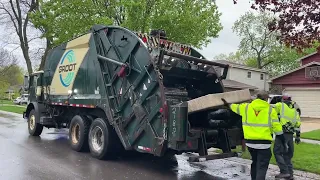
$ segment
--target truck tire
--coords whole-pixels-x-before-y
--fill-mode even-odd
[[[110,125],[100,118],[96,118],[93,122],[90,127],[89,136],[89,145],[90,151],[92,156],[98,159],[108,159],[113,158],[118,148],[117,147],[117,142],[118,138],[116,134]]]
[[[73,117],[70,124],[69,133],[69,142],[72,149],[78,152],[88,150],[88,134],[90,126],[90,124],[89,120],[84,117],[80,116],[81,115],[77,115]]]
[[[28,130],[30,135],[33,136],[38,136],[42,133],[43,127],[44,126],[36,122],[40,122],[36,119],[36,113],[34,109],[30,111],[28,119]]]

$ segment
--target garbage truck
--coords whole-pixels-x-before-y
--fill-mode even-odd
[[[221,102],[214,106],[204,104],[206,100],[210,100],[211,95],[226,93],[222,81],[227,76],[228,65],[206,60],[194,47],[167,40],[165,30],[153,30],[148,34],[136,32],[122,27],[112,26],[94,25],[87,33],[51,49],[46,58],[43,69],[35,72],[26,78],[30,101],[22,117],[27,120],[29,135],[34,136],[40,136],[44,128],[69,128],[69,142],[72,149],[78,151],[89,149],[92,156],[98,159],[108,159],[126,151],[136,151],[162,157],[167,154],[178,154],[189,152],[200,155],[191,157],[189,161],[197,161],[237,156],[231,150],[242,143],[242,134],[241,117],[227,109],[223,108]],[[208,155],[208,148],[220,148],[224,153],[217,155]],[[207,103],[215,103],[219,100],[213,100]],[[193,105],[193,111],[189,110]]]

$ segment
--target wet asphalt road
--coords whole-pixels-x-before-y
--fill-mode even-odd
[[[193,180],[250,179],[248,166],[239,164],[228,160],[219,160],[196,163],[190,163],[186,161],[189,154],[180,155],[173,158],[159,158],[144,154],[137,154],[126,157],[121,157],[112,161],[103,161],[92,158],[89,152],[85,153],[79,153],[72,150],[68,144],[68,139],[67,130],[56,131],[53,129],[44,129],[40,137],[33,137],[29,136],[27,128],[27,122],[20,117],[4,114],[0,112],[0,179],[7,180],[56,180],[60,179],[65,180],[80,180],[85,179],[96,180],[123,180],[127,179],[148,180]]]

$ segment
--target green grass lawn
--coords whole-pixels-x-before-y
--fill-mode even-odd
[[[12,105],[13,103],[13,99],[12,101],[8,100],[0,100],[0,104],[8,104]]]
[[[318,130],[311,131],[309,132],[301,133],[301,138],[305,139],[320,140],[320,129]]]
[[[294,156],[292,160],[294,168],[299,170],[320,174],[320,154],[319,156],[320,150],[320,145],[311,144],[305,143],[301,143],[298,145],[295,144],[295,149]],[[242,158],[247,159],[252,159],[248,150],[242,154]],[[275,164],[276,166],[276,162],[274,157],[272,154],[272,157],[270,161],[271,164]],[[240,146],[235,150],[234,151],[238,152],[242,151]],[[218,151],[216,152],[220,152],[222,151]],[[273,150],[273,145],[272,148]]]
[[[12,106],[1,106],[0,104],[0,110],[10,112],[21,114],[26,110],[26,107]]]

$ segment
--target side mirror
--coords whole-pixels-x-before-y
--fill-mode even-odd
[[[28,91],[29,85],[29,76],[25,75],[24,77],[23,88],[24,91]]]

